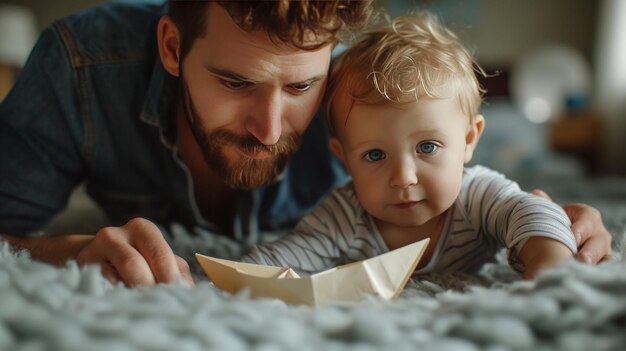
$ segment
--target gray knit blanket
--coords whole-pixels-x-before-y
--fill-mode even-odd
[[[320,307],[292,306],[275,299],[251,299],[246,292],[230,295],[214,287],[201,273],[197,262],[189,260],[195,275],[196,287],[192,288],[182,283],[134,288],[111,284],[102,277],[96,267],[78,267],[74,261],[63,267],[55,267],[31,260],[26,252],[14,253],[6,242],[0,242],[0,350],[78,350],[82,351],[165,350],[361,350],[624,350],[626,346],[626,268],[621,258],[595,266],[572,263],[560,268],[545,271],[534,281],[522,281],[503,263],[488,264],[479,276],[459,275],[413,277],[399,298],[388,302],[373,296],[361,302]],[[188,258],[194,251],[229,258],[240,253],[234,244],[206,233],[198,233],[192,240],[174,235],[172,245],[178,253]]]

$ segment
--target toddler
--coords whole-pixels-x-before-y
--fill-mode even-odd
[[[327,125],[331,134],[330,146],[352,176],[350,183],[334,191],[313,211],[302,219],[290,234],[277,241],[256,247],[241,260],[250,263],[290,267],[301,273],[312,274],[338,265],[369,258],[429,237],[430,243],[415,273],[475,272],[502,247],[508,248],[510,265],[527,278],[533,277],[540,268],[555,265],[574,256],[577,248],[568,217],[558,205],[520,190],[517,184],[496,172],[481,166],[467,167],[485,126],[485,120],[479,113],[482,91],[475,72],[482,73],[470,53],[453,33],[427,12],[397,18],[381,28],[371,31],[333,62],[326,99]]]

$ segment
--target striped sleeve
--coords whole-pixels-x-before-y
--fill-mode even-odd
[[[343,188],[333,192],[316,208],[302,219],[290,233],[281,239],[265,244],[256,246],[245,256],[240,260],[244,262],[285,267],[290,267],[300,273],[311,274],[319,272],[335,266],[347,260],[345,256],[354,241],[357,223],[356,219],[359,207],[354,196],[350,196],[351,192],[342,191]]]
[[[518,255],[526,240],[532,237],[539,236],[551,238],[562,243],[570,249],[573,253],[577,253],[577,245],[571,229],[571,222],[561,207],[547,200],[522,191],[516,183],[507,179],[501,174],[480,166],[469,168],[466,174],[465,186],[467,186],[463,205],[475,229],[494,237],[499,244],[509,249],[509,261],[516,270],[523,272],[523,266],[519,260]]]

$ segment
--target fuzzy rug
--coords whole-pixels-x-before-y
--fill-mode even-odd
[[[92,351],[157,350],[325,350],[493,350],[623,350],[626,344],[626,268],[621,259],[595,266],[572,263],[561,268],[546,271],[535,281],[520,281],[505,264],[488,264],[480,276],[457,275],[421,277],[412,279],[399,298],[388,302],[374,297],[361,302],[315,308],[289,305],[274,299],[251,300],[246,293],[230,295],[217,289],[202,276],[196,261],[189,261],[195,273],[196,287],[190,288],[182,283],[130,289],[120,285],[112,285],[102,278],[97,267],[80,268],[73,262],[60,268],[32,261],[26,253],[13,253],[6,242],[0,242],[0,350],[88,350]],[[226,258],[239,254],[236,245],[206,233],[197,233],[193,240],[174,235],[171,243],[184,258],[196,251]]]

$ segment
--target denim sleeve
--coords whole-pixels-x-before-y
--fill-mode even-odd
[[[25,236],[42,227],[66,205],[70,192],[81,180],[85,172],[83,158],[83,126],[80,118],[79,89],[75,84],[77,71],[73,70],[59,33],[52,26],[43,32],[11,91],[0,105],[0,232],[18,236]]]

